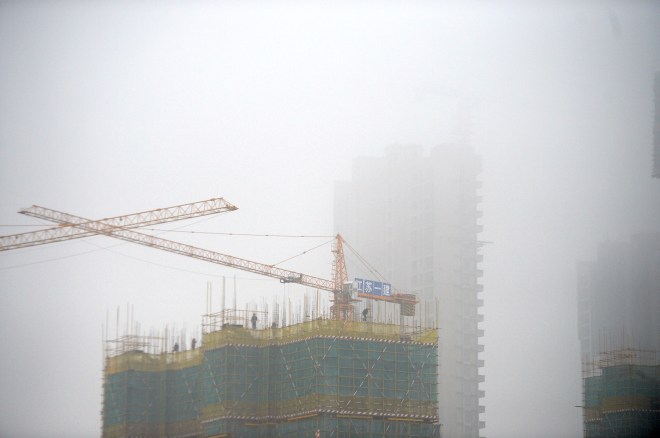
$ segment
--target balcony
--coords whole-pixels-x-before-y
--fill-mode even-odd
[[[485,375],[483,375],[479,374],[478,377],[478,382],[480,383],[484,383],[485,381]]]

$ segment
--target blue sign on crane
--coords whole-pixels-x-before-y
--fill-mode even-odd
[[[372,280],[365,279],[355,278],[354,283],[354,290],[357,290],[357,292],[379,296],[391,296],[392,293],[391,284]]]

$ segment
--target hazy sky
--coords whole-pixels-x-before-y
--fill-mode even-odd
[[[483,240],[494,242],[485,248],[484,275],[485,419],[487,437],[573,437],[581,435],[579,351],[576,326],[575,261],[594,257],[598,240],[627,238],[637,231],[660,231],[660,180],[651,180],[652,74],[660,69],[660,5],[656,2],[441,2],[74,2],[0,2],[0,226],[0,234],[23,232],[33,228],[4,226],[40,223],[15,212],[34,203],[91,218],[101,218],[222,196],[239,207],[238,211],[189,225],[184,229],[222,232],[332,234],[333,181],[349,177],[354,156],[382,154],[391,143],[433,145],[465,138],[483,156]],[[93,436],[99,434],[102,384],[102,327],[108,314],[129,302],[143,327],[161,328],[167,323],[195,331],[204,312],[207,281],[218,291],[222,275],[237,276],[241,296],[256,297],[298,293],[294,287],[151,249],[95,238],[0,253],[0,327],[4,348],[0,363],[0,436]],[[165,237],[271,264],[321,243],[324,239],[267,239],[169,233]],[[328,248],[282,266],[329,278],[331,256]]]

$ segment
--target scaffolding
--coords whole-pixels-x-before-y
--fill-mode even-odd
[[[584,436],[588,438],[603,437],[660,437],[660,359],[659,352],[628,348],[601,353],[594,359],[583,364],[583,400]]]
[[[192,350],[154,353],[150,345],[163,343],[157,338],[137,339],[126,342],[115,342],[107,354],[104,378],[103,436],[108,438],[132,436],[229,437],[440,437],[437,412],[437,330],[416,328],[402,333],[402,326],[370,322],[334,320],[319,318],[283,327],[272,323],[265,312],[230,309],[204,316],[201,347]]]

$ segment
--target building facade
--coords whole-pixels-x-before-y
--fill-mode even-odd
[[[629,348],[656,351],[660,351],[660,246],[660,234],[639,234],[632,237],[629,242],[603,242],[599,245],[595,261],[581,262],[578,266],[578,333],[583,361],[590,361],[603,351],[611,351]]]
[[[438,382],[439,414],[443,437],[478,437],[485,423],[478,418],[485,408],[479,403],[485,392],[478,385],[485,379],[479,369],[484,365],[478,354],[484,349],[480,341],[484,331],[478,327],[484,316],[478,312],[484,301],[480,297],[483,287],[479,282],[482,272],[478,267],[482,259],[478,235],[481,231],[479,204],[481,200],[479,195],[481,160],[469,147],[445,145],[426,150],[417,146],[391,146],[382,157],[363,157],[354,160],[351,180],[337,183],[335,189],[334,230],[342,234],[354,249],[373,266],[371,273],[360,273],[360,267],[348,257],[349,272],[365,276],[377,273],[402,292],[415,293],[421,302],[418,316],[434,323],[439,329],[439,361]]]
[[[193,350],[154,353],[145,348],[149,342],[139,337],[123,337],[114,344],[118,346],[107,356],[104,371],[103,436],[107,438],[134,437],[231,437],[235,438],[312,437],[399,437],[416,438],[441,437],[437,414],[437,333],[435,329],[419,330],[402,339],[399,326],[369,322],[338,321],[319,318],[284,327],[248,329],[249,314],[244,316],[242,324],[230,323],[218,325],[204,334],[200,346]],[[218,320],[225,320],[225,315],[219,315]]]

